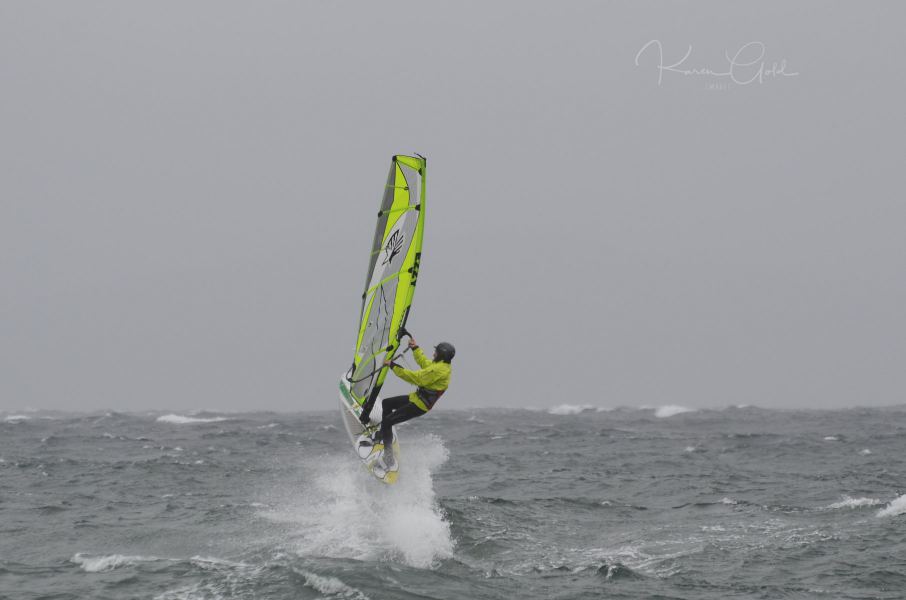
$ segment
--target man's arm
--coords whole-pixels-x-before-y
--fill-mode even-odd
[[[398,377],[407,382],[420,387],[424,387],[436,382],[439,377],[436,369],[431,368],[431,364],[426,368],[416,371],[408,370],[396,365],[391,368]]]
[[[409,348],[413,351],[413,356],[420,367],[424,369],[433,364],[432,360],[428,359],[419,346],[415,339],[410,334],[408,344]]]
[[[413,356],[418,365],[424,369],[428,367],[434,363],[432,362],[424,353],[419,346],[415,345],[413,349]]]

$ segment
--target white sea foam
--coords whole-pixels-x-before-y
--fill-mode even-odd
[[[227,420],[225,417],[199,418],[195,417],[191,417],[173,414],[169,414],[158,417],[156,420],[158,422],[174,424],[186,424],[219,422]]]
[[[839,438],[835,436],[826,436],[822,439],[824,439],[824,441],[839,441]]]
[[[861,455],[871,455],[872,453],[871,449],[865,448],[859,451],[860,456]]]
[[[9,415],[4,418],[4,422],[19,422],[29,420],[32,418],[27,415],[15,414],[17,415]]]
[[[186,586],[182,586],[175,589],[166,591],[153,597],[153,600],[209,600],[224,600],[223,595],[210,589],[212,587],[210,583],[197,582]]]
[[[675,405],[665,405],[657,408],[654,415],[659,418],[667,418],[684,413],[695,412],[696,409]]]
[[[652,575],[661,578],[666,578],[676,574],[679,569],[676,559],[700,551],[696,544],[691,544],[684,540],[658,542],[656,553],[652,547],[641,547],[633,545],[625,545],[614,548],[595,548],[589,549],[588,554],[607,564],[614,564],[619,563],[636,572]]]
[[[436,501],[431,474],[447,460],[448,453],[441,440],[434,436],[406,437],[402,440],[401,473],[397,483],[389,485],[379,482],[366,472],[351,451],[331,456],[313,457],[305,461],[304,484],[292,490],[287,499],[277,501],[269,499],[268,504],[276,508],[259,513],[269,519],[293,525],[290,543],[300,555],[338,557],[368,560],[394,557],[415,568],[430,568],[437,560],[452,556],[453,546],[450,527]]]
[[[684,452],[689,453],[695,452],[698,449],[694,446],[690,445],[685,447]]]
[[[595,409],[595,407],[590,405],[576,405],[562,404],[548,409],[547,412],[552,415],[562,416],[579,414],[585,411],[590,411]]]
[[[262,571],[267,567],[211,557],[193,556],[188,561],[195,567],[207,571],[212,575],[203,580],[166,591],[154,597],[154,600],[222,600],[228,598],[247,597],[246,591],[249,587],[250,583],[259,579]]]
[[[841,501],[830,504],[826,508],[829,509],[840,509],[847,508],[851,509],[869,506],[875,506],[883,503],[882,501],[877,499],[864,497],[854,498],[843,494]]]
[[[359,590],[344,583],[340,580],[334,577],[318,575],[307,571],[295,569],[293,569],[305,579],[306,585],[327,596],[351,600],[369,600],[369,597]]]
[[[247,563],[232,561],[215,557],[195,555],[190,558],[190,562],[194,565],[201,568],[206,569],[239,568],[253,568],[253,566]]]
[[[879,510],[877,514],[878,517],[888,517],[895,516],[906,513],[906,493],[893,500],[884,508]]]
[[[86,572],[103,572],[112,570],[123,566],[127,566],[142,562],[150,562],[159,560],[155,557],[117,555],[119,554],[111,555],[93,556],[80,553],[76,553],[70,560],[71,562],[79,565]]]

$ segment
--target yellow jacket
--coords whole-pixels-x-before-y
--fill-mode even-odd
[[[428,392],[443,392],[449,387],[452,369],[449,363],[429,360],[420,347],[416,347],[413,351],[413,356],[421,369],[416,371],[405,369],[399,366],[394,366],[392,370],[399,378]],[[418,392],[414,392],[409,395],[410,401],[421,409],[427,412],[434,404],[429,405],[419,396]]]

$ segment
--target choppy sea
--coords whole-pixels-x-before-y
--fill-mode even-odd
[[[367,599],[804,598],[906,599],[906,407],[828,411],[780,411],[747,407],[693,411],[679,407],[607,410],[567,405],[541,410],[438,410],[401,427],[401,481],[389,487],[369,477],[353,453],[337,412],[303,413],[0,413],[0,597],[12,599]]]

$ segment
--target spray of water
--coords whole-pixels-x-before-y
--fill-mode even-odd
[[[340,455],[323,455],[304,464],[306,484],[294,496],[262,515],[270,519],[292,524],[294,533],[292,546],[299,555],[372,560],[399,560],[416,568],[429,568],[439,560],[452,555],[453,543],[449,525],[437,504],[431,474],[447,460],[448,453],[441,440],[434,436],[405,438],[401,463],[401,475],[396,484],[388,485],[379,482],[366,472],[351,451]]]

